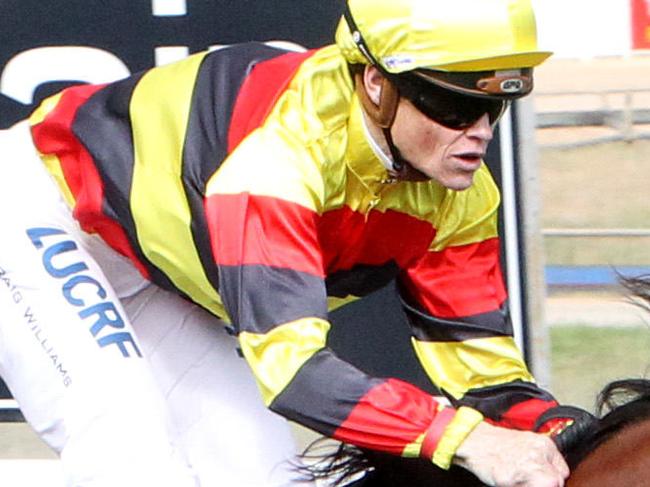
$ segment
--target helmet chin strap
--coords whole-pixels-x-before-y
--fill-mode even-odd
[[[382,129],[385,138],[391,155],[393,168],[397,175],[398,179],[408,181],[426,181],[432,179],[417,169],[406,159],[402,156],[400,151],[394,143],[392,137],[391,128],[387,127]]]
[[[399,179],[413,181],[421,181],[431,179],[415,168],[402,156],[400,151],[395,144],[393,140],[391,129],[397,112],[400,96],[398,91],[394,84],[384,75],[381,86],[380,100],[378,104],[371,100],[365,88],[362,73],[355,73],[355,80],[356,90],[363,107],[370,118],[377,126],[381,128],[391,155],[393,169]]]
[[[394,143],[392,138],[391,127],[382,128],[383,133],[391,155],[392,161],[392,165],[395,172],[401,173],[406,165],[411,165],[403,157],[401,153]]]
[[[392,139],[391,128],[396,115],[400,97],[397,87],[389,81],[390,74],[377,60],[368,47],[351,13],[349,3],[348,3],[343,15],[346,21],[354,42],[360,51],[372,66],[373,66],[383,75],[379,104],[375,104],[370,98],[365,88],[362,73],[356,72],[355,77],[356,90],[364,108],[370,117],[382,130],[391,154],[393,168],[399,179],[417,181],[421,181],[431,179],[416,169],[402,156]]]

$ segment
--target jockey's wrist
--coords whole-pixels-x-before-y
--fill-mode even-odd
[[[439,467],[445,469],[449,468],[458,448],[479,423],[483,422],[483,415],[475,409],[463,406],[456,410],[454,416],[446,425],[431,458],[432,462]]]

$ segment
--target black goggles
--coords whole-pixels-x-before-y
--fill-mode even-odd
[[[390,80],[397,87],[399,94],[408,100],[423,114],[437,123],[451,129],[465,129],[477,122],[483,115],[487,113],[491,125],[496,124],[508,106],[509,101],[502,99],[475,97],[462,94],[443,88],[422,79],[415,75],[406,73],[404,74],[390,76]]]

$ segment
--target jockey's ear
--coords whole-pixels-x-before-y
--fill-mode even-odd
[[[395,85],[391,82],[374,66],[365,66],[363,70],[355,72],[355,83],[357,94],[365,111],[373,122],[382,128],[387,128],[391,127],[396,114],[399,101],[399,93]]]
[[[561,405],[549,409],[540,416],[537,420],[534,427],[534,431],[541,433],[548,434],[553,440],[562,454],[566,457],[570,456],[571,452],[584,441],[596,432],[599,422],[598,418],[587,411],[577,407],[571,406]]]

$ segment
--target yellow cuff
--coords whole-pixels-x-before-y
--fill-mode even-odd
[[[449,468],[456,451],[460,445],[473,430],[483,419],[483,415],[478,410],[463,406],[458,409],[454,417],[446,427],[442,436],[433,455],[433,463],[439,467],[445,469]]]

